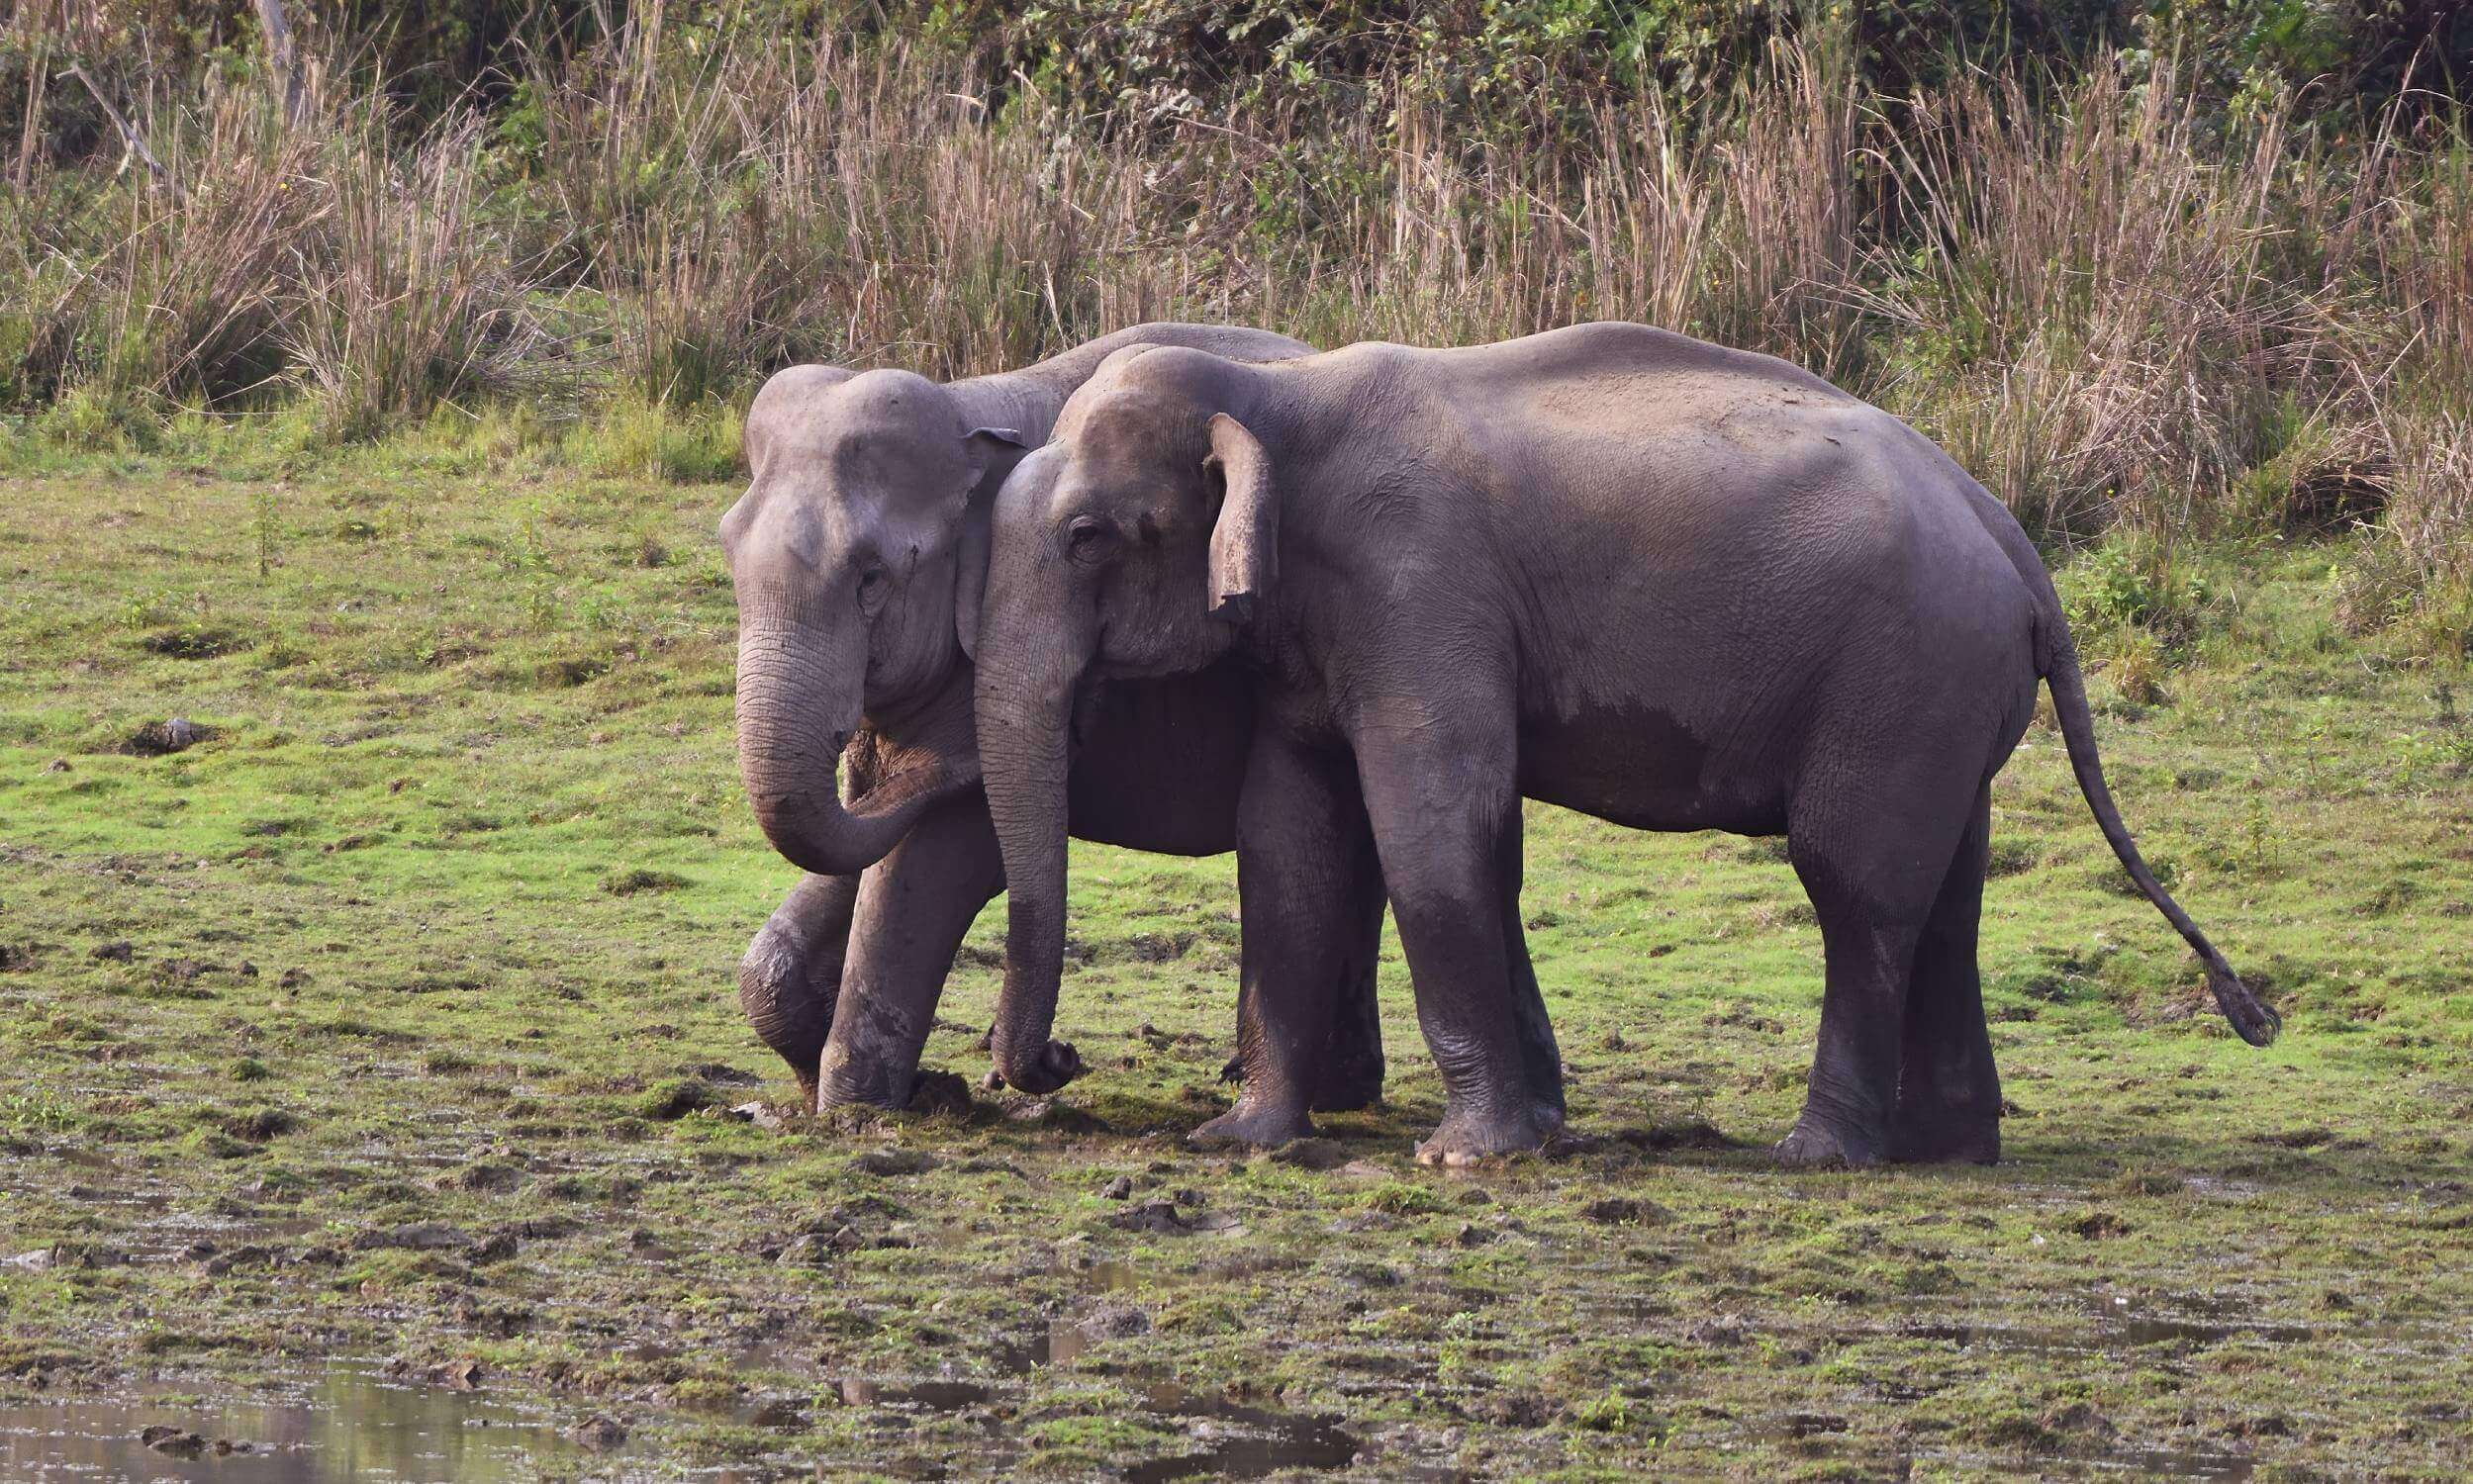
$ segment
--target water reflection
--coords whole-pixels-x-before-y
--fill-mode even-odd
[[[488,1396],[394,1379],[372,1364],[337,1364],[305,1381],[279,1383],[254,1397],[199,1398],[158,1382],[106,1398],[0,1405],[0,1476],[12,1480],[249,1481],[253,1484],[306,1484],[344,1478],[403,1484],[487,1484],[537,1477],[546,1466],[595,1456],[560,1434],[548,1417]],[[177,1456],[185,1441],[175,1436],[166,1453],[140,1436],[148,1428],[196,1435],[197,1457]],[[218,1453],[218,1442],[241,1450]]]

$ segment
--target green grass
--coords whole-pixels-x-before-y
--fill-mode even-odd
[[[111,460],[20,457],[0,502],[0,1256],[53,1247],[49,1270],[0,1265],[0,1390],[84,1395],[143,1380],[246,1388],[336,1354],[481,1364],[489,1391],[632,1427],[649,1468],[744,1458],[898,1472],[921,1458],[1053,1478],[1206,1450],[1193,1409],[1217,1404],[1335,1421],[1370,1474],[1434,1463],[1488,1474],[1957,1475],[2193,1468],[2443,1477],[2473,1469],[2472,1138],[2473,726],[2466,675],[2344,636],[2328,616],[2331,548],[2265,546],[2201,553],[2170,624],[2089,636],[2137,685],[2096,684],[2115,791],[2182,899],[2288,1017],[2271,1051],[2233,1040],[2177,939],[2122,881],[2042,726],[2001,779],[1983,960],[2011,1117],[2001,1167],[1785,1174],[1762,1158],[1796,1109],[1817,1022],[1818,934],[1773,843],[1632,833],[1540,807],[1529,831],[1529,936],[1569,1066],[1577,1155],[1448,1177],[1407,1158],[1440,1103],[1394,950],[1382,985],[1394,1078],[1383,1111],[1329,1119],[1331,1160],[1190,1156],[1178,1137],[1224,1105],[1237,935],[1232,866],[1079,847],[1063,1027],[1095,1068],[1040,1120],[988,1093],[968,1118],[738,1122],[727,1104],[789,1097],[788,1077],[737,1019],[731,968],[795,874],[765,849],[739,801],[729,745],[731,600],[710,533],[734,486],[648,482],[704,466],[708,434],[629,433],[640,460],[580,458],[578,435],[505,428],[396,440],[324,465],[286,458],[274,433]],[[928,1062],[977,1077],[1001,914],[987,916],[955,975]],[[126,751],[139,730],[181,716],[212,734],[169,756]],[[1215,1219],[1185,1235],[1116,1224],[1146,1200]]]

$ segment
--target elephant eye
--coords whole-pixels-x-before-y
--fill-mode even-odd
[[[871,615],[880,610],[890,594],[891,578],[889,570],[881,564],[872,564],[862,574],[858,589],[858,601],[863,612]]]
[[[1066,543],[1068,556],[1076,562],[1088,564],[1103,561],[1115,553],[1122,540],[1121,532],[1114,521],[1096,515],[1086,514],[1075,517],[1067,526]]]

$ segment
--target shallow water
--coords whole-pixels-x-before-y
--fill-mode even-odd
[[[1169,1386],[1153,1388],[1146,1395],[1147,1409],[1163,1417],[1186,1419],[1194,1450],[1134,1465],[1124,1472],[1131,1484],[1161,1484],[1173,1480],[1197,1477],[1252,1479],[1292,1471],[1320,1471],[1346,1468],[1356,1459],[1361,1442],[1332,1423],[1312,1417],[1252,1408]]]
[[[333,1364],[306,1380],[276,1383],[257,1396],[196,1396],[159,1382],[113,1397],[0,1405],[0,1476],[12,1480],[147,1481],[248,1481],[252,1484],[312,1484],[344,1478],[399,1484],[490,1484],[535,1477],[544,1465],[589,1456],[541,1415],[488,1396],[389,1377],[372,1363]],[[155,1425],[196,1434],[204,1448],[197,1457],[177,1457],[147,1444],[140,1435]],[[237,1450],[219,1456],[219,1441]]]

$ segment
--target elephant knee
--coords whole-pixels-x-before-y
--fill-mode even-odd
[[[830,1028],[834,1005],[831,993],[817,991],[801,955],[784,944],[768,929],[752,943],[738,966],[738,998],[743,1013],[756,1036],[788,1063],[805,1087],[813,1087],[817,1063]]]

